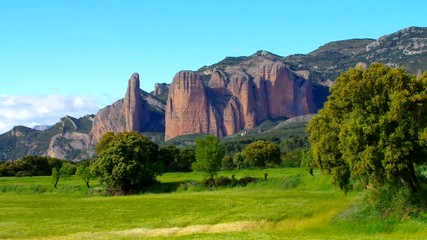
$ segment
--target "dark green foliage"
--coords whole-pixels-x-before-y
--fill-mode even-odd
[[[221,161],[225,154],[223,147],[219,144],[219,140],[216,136],[208,135],[203,138],[196,139],[195,156],[196,160],[192,166],[193,170],[198,171],[203,171],[207,173],[212,180],[221,167]]]
[[[157,175],[161,174],[164,170],[164,164],[159,157],[158,146],[140,133],[136,132],[125,132],[116,134],[109,132],[104,134],[96,148],[97,153],[99,157],[93,161],[91,166],[95,174],[101,182],[114,189],[118,189],[124,193],[141,189],[142,187],[153,184]]]
[[[245,186],[249,184],[250,183],[256,182],[260,179],[248,176],[247,176],[240,179],[236,179],[234,175],[230,178],[225,176],[221,176],[213,179],[203,179],[200,185],[206,188],[223,187]]]
[[[242,153],[245,159],[246,164],[250,167],[259,167],[261,168],[266,167],[270,167],[279,165],[281,161],[280,156],[280,150],[277,144],[260,140],[260,141],[255,142],[248,145],[246,147]]]
[[[284,167],[299,167],[301,166],[301,162],[303,155],[304,149],[300,148],[298,148],[296,149],[291,151],[285,152],[287,153],[282,154],[281,159],[282,159],[281,166]]]
[[[226,156],[222,159],[221,164],[221,169],[224,170],[231,170],[236,169],[236,166],[233,161],[233,157],[229,156]]]
[[[180,149],[173,145],[168,145],[160,148],[159,153],[159,158],[164,162],[165,166],[166,172],[190,172],[192,164],[195,160],[195,156],[194,149],[188,147]]]
[[[6,162],[0,165],[0,171],[1,175],[6,176],[47,176],[51,175],[51,171],[53,166],[52,163],[55,160],[49,157],[35,156],[28,156],[13,162]],[[60,160],[55,159],[58,161]]]
[[[176,164],[175,170],[179,172],[188,172],[192,171],[192,165],[194,161],[195,163],[195,152],[194,148],[193,148],[188,147],[180,149],[180,151],[177,160],[178,160]]]
[[[173,145],[166,145],[168,146],[164,146],[159,149],[159,157],[162,162],[163,160],[164,166],[165,164],[165,172],[175,172],[176,170],[176,163],[177,163],[180,150],[175,146]]]
[[[332,175],[334,182],[346,191],[351,188],[351,179],[355,179],[370,188],[379,189],[386,187],[397,191],[401,188],[405,188],[415,196],[421,196],[422,190],[418,175],[415,170],[415,166],[426,166],[427,159],[427,73],[418,79],[402,70],[389,68],[382,64],[372,64],[368,69],[357,68],[352,69],[340,76],[331,89],[332,93],[325,105],[307,126],[310,133],[311,151],[315,163],[326,172]]]
[[[233,164],[235,165],[236,169],[243,169],[248,167],[242,154],[243,153],[238,152],[233,155]]]

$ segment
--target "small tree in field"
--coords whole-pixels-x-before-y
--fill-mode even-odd
[[[225,152],[222,146],[220,145],[219,140],[216,136],[208,135],[203,138],[196,139],[195,154],[196,161],[192,165],[193,170],[198,171],[205,171],[210,178],[214,183],[214,177],[221,167],[221,162],[224,157]]]
[[[71,176],[72,174],[72,169],[68,166],[62,166],[60,168],[57,166],[60,166],[58,163],[52,170],[52,176],[54,183],[54,188],[57,188],[57,185],[60,179],[63,178],[67,178]],[[62,165],[62,163],[60,164]]]
[[[85,183],[88,188],[90,188],[90,181],[93,177],[92,173],[91,172],[89,167],[84,165],[80,165],[77,169],[76,173],[75,174],[76,176],[80,176]]]

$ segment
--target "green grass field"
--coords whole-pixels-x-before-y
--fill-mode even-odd
[[[330,185],[330,178],[317,172],[314,178],[300,169],[269,169],[265,170],[248,170],[221,172],[220,175],[230,176],[234,174],[238,178],[245,176],[263,177],[266,172],[270,179],[251,184],[245,187],[225,188],[214,190],[203,190],[196,187],[182,188],[177,186],[181,183],[201,180],[204,176],[200,173],[168,173],[158,178],[170,193],[145,193],[140,195],[107,197],[97,193],[97,181],[92,182],[93,188],[87,190],[83,181],[75,177],[60,181],[58,189],[53,189],[50,177],[0,178],[0,239],[171,239],[353,239],[427,239],[427,214],[403,219],[385,219],[364,205],[362,190],[352,192],[346,196],[340,191]]]

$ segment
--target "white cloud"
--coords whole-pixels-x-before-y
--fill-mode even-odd
[[[93,97],[83,96],[65,96],[57,94],[48,94],[50,95],[34,96],[2,95],[0,95],[0,134],[10,130],[15,126],[20,125],[31,127],[43,124],[51,125],[57,123],[63,117],[67,115],[78,118],[87,114],[95,114],[103,105],[99,103],[99,99]]]

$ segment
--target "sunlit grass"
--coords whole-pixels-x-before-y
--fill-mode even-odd
[[[58,190],[54,188],[50,177],[15,178],[0,178],[0,217],[0,238],[25,239],[29,238],[52,239],[118,239],[165,238],[188,239],[198,238],[215,239],[400,239],[404,238],[423,239],[427,238],[427,220],[421,216],[417,219],[391,220],[382,219],[375,211],[369,209],[363,202],[363,195],[361,191],[351,193],[346,196],[330,184],[330,178],[317,172],[314,177],[299,169],[265,169],[261,170],[243,170],[222,172],[218,175],[240,178],[246,176],[253,176],[262,179],[268,173],[268,181],[261,180],[245,187],[221,188],[216,190],[190,191],[179,190],[178,192],[109,197],[92,194],[90,189],[86,188],[83,181],[75,177],[60,181]],[[164,183],[175,183],[200,180],[204,177],[202,173],[167,173],[157,179]],[[33,191],[35,186],[47,189],[41,192]],[[94,180],[93,187],[99,184]]]

